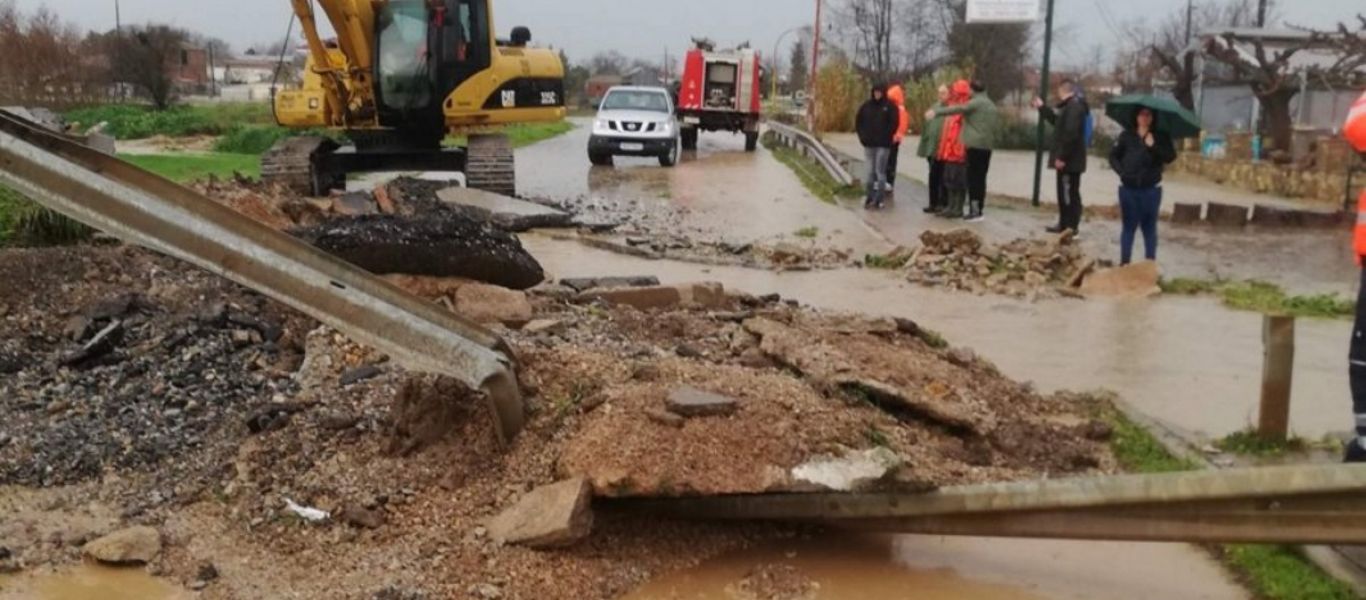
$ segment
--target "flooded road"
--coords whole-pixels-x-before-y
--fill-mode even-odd
[[[0,576],[0,600],[184,600],[192,597],[191,593],[154,578],[139,568],[118,569],[93,565],[80,565],[52,573],[32,573],[15,576]]]
[[[1243,599],[1249,595],[1228,580],[1210,556],[1190,546],[1083,542],[1046,542],[921,536],[830,536],[774,544],[714,559],[692,570],[659,578],[627,596],[627,600],[728,600],[753,597],[744,593],[759,586],[757,596],[811,600],[964,600],[989,598],[995,600],[1077,600],[1103,598],[1118,600],[1151,600],[1155,598],[1216,599]],[[780,584],[773,587],[808,591],[806,595],[762,595],[763,587],[754,583],[766,574]]]
[[[1350,229],[1247,228],[1234,230],[1216,229],[1201,225],[1174,225],[1160,224],[1159,259],[1164,278],[1231,279],[1254,279],[1273,282],[1297,294],[1336,293],[1354,298],[1359,275],[1351,247]],[[921,210],[928,202],[926,186],[903,177],[897,187],[897,204],[893,210],[865,213],[857,203],[846,204],[846,208],[862,217],[881,234],[897,244],[913,245],[923,231],[966,227],[997,243],[1042,235],[1044,228],[1057,222],[1056,208],[1046,203],[1038,209],[1015,203],[989,205],[985,222],[972,224],[945,220],[924,214]],[[1083,225],[1082,246],[1088,256],[1119,262],[1120,220],[1091,217]],[[1137,240],[1135,252],[1142,254],[1142,239]]]
[[[577,128],[564,135],[516,151],[519,192],[525,196],[561,199],[577,197],[600,203],[640,203],[645,211],[653,204],[681,209],[684,214],[674,233],[740,244],[798,239],[796,231],[815,227],[817,245],[852,249],[855,255],[887,252],[889,241],[858,215],[813,197],[787,167],[762,148],[754,153],[744,153],[742,136],[721,133],[701,135],[698,151],[685,153],[676,168],[660,168],[654,159],[618,157],[612,167],[592,167],[585,154],[592,122],[576,119]]]
[[[999,296],[979,296],[911,285],[887,271],[851,269],[801,273],[784,273],[729,267],[709,267],[673,261],[647,261],[530,234],[523,241],[554,277],[654,274],[667,282],[718,281],[730,288],[757,294],[779,293],[819,308],[910,318],[945,335],[951,343],[974,350],[1015,379],[1034,382],[1044,390],[1105,388],[1116,392],[1140,410],[1177,430],[1202,436],[1220,437],[1246,428],[1256,420],[1262,362],[1261,315],[1225,309],[1212,298],[1165,297],[1156,299],[1027,302]],[[1312,439],[1345,431],[1351,422],[1344,349],[1351,329],[1348,321],[1303,319],[1299,321],[1291,423],[1294,433]]]

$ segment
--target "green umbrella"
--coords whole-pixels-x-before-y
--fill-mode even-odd
[[[1156,117],[1154,127],[1156,131],[1164,133],[1174,139],[1194,137],[1198,137],[1201,132],[1200,118],[1174,100],[1148,95],[1127,95],[1112,99],[1106,105],[1106,115],[1126,128],[1132,128],[1136,121],[1136,115],[1140,109],[1145,107],[1152,110]]]

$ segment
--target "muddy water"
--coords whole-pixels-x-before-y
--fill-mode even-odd
[[[911,318],[944,334],[954,344],[973,349],[1014,378],[1036,382],[1043,390],[1106,388],[1117,392],[1145,413],[1182,432],[1218,437],[1243,429],[1256,419],[1262,357],[1260,315],[1229,310],[1206,298],[1174,298],[1096,301],[1065,300],[1031,303],[995,296],[975,296],[910,285],[887,272],[855,269],[785,274],[738,268],[709,267],[669,261],[648,261],[585,248],[573,242],[559,242],[533,235],[523,241],[554,277],[653,274],[668,282],[715,280],[737,290],[760,294],[776,292],[821,308]],[[1351,421],[1344,353],[1351,325],[1343,321],[1303,320],[1299,322],[1291,424],[1297,434],[1313,439],[1332,433],[1345,433]]]
[[[191,597],[191,593],[154,578],[141,569],[116,569],[92,565],[83,565],[54,573],[29,574],[10,577],[0,577],[0,600],[183,600]]]
[[[721,133],[701,135],[698,151],[686,153],[676,168],[662,169],[654,159],[619,157],[611,167],[592,167],[585,156],[592,122],[577,119],[577,128],[565,135],[518,150],[517,161],[519,189],[523,194],[550,198],[589,197],[605,201],[657,202],[688,210],[683,227],[704,230],[728,242],[746,243],[796,239],[793,234],[802,228],[816,227],[821,246],[853,249],[856,254],[887,251],[887,239],[853,213],[813,197],[788,170],[764,149],[754,153],[744,153],[742,136]]]
[[[914,599],[919,600],[959,600],[989,598],[1000,600],[1088,599],[1095,598],[1146,600],[1165,598],[1242,599],[1247,594],[1231,583],[1209,557],[1188,546],[971,539],[916,536],[848,537],[832,536],[776,544],[717,558],[694,569],[656,579],[628,596],[628,600],[729,600],[746,597],[738,594],[747,576],[761,568],[781,567],[797,574],[798,580],[815,584],[810,600]]]

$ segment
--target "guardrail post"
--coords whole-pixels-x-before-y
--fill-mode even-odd
[[[1264,366],[1259,417],[1258,434],[1264,439],[1281,442],[1287,441],[1289,431],[1289,415],[1295,351],[1295,317],[1280,315],[1265,315],[1263,324],[1264,354]]]

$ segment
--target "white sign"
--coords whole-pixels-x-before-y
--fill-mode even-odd
[[[966,12],[966,23],[1010,23],[1033,22],[1039,20],[1040,6],[1039,0],[968,0]]]

